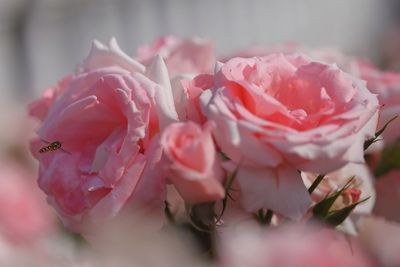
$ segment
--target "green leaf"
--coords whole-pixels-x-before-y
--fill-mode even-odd
[[[312,193],[317,187],[323,179],[326,176],[323,174],[318,175],[317,177],[312,184],[308,190],[309,194],[313,194]]]
[[[364,151],[368,149],[372,144],[382,139],[378,139],[378,138],[386,129],[389,124],[397,118],[398,118],[399,115],[398,115],[392,118],[387,122],[386,123],[381,129],[376,132],[374,137],[365,141],[364,144]]]
[[[336,210],[331,212],[325,217],[323,221],[328,224],[333,226],[337,226],[339,225],[349,216],[356,206],[368,200],[370,197],[367,198],[358,202],[354,203],[339,210]]]
[[[233,183],[237,175],[238,171],[238,167],[237,167],[232,174],[228,176],[224,184],[224,188],[227,193],[230,190]]]
[[[329,212],[329,211],[338,197],[346,190],[350,187],[354,180],[354,176],[349,179],[349,180],[341,189],[317,203],[313,208],[313,215],[318,218],[323,218],[327,216]]]
[[[376,177],[383,175],[394,169],[400,169],[400,140],[397,141],[383,150],[381,158],[374,173]]]

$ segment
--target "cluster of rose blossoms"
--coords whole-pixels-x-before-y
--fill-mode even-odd
[[[223,226],[240,224],[247,220],[275,226],[316,221],[343,229],[346,233],[357,234],[357,219],[372,212],[375,202],[374,177],[364,158],[369,159],[369,165],[381,169],[384,147],[394,143],[400,137],[398,120],[393,120],[383,132],[379,130],[400,111],[400,74],[383,72],[364,60],[347,57],[329,50],[312,50],[293,45],[266,48],[255,47],[227,56],[216,56],[211,42],[197,38],[181,39],[169,36],[158,39],[151,45],[140,47],[135,58],[124,53],[113,38],[107,46],[95,40],[89,55],[76,69],[29,106],[30,114],[40,120],[37,138],[31,142],[31,150],[39,162],[39,185],[67,228],[87,236],[93,235],[93,229],[125,215],[134,222],[149,218],[160,229],[167,225],[181,226],[188,225],[200,236],[204,232],[211,234],[211,244]],[[268,236],[278,247],[263,243],[256,233],[252,242],[231,239],[219,252],[235,255],[224,266],[258,266],[254,259],[279,250],[280,234]],[[235,252],[230,246],[239,242],[254,245],[251,259]],[[370,266],[366,258],[338,259],[346,266]],[[312,255],[326,237],[311,237],[317,245],[308,245],[305,254]],[[38,150],[55,141],[61,142],[61,148],[42,153]],[[325,251],[319,257],[331,260],[334,267],[333,254]],[[341,250],[348,250],[345,243]]]

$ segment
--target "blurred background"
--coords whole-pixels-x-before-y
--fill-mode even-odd
[[[24,102],[38,95],[44,88],[53,84],[64,75],[72,70],[88,53],[92,39],[97,38],[104,43],[112,36],[116,36],[122,48],[129,54],[134,55],[138,46],[152,41],[160,35],[174,34],[182,37],[196,35],[214,40],[217,52],[227,52],[244,47],[250,44],[273,44],[293,41],[310,47],[321,46],[338,47],[346,53],[368,57],[377,63],[392,64],[388,58],[392,57],[391,53],[399,51],[400,35],[399,23],[400,1],[390,0],[260,0],[109,0],[0,0],[0,90],[3,104],[9,104],[10,99]]]
[[[0,252],[4,250],[1,246],[3,236],[10,236],[15,244],[32,242],[21,238],[14,233],[22,232],[33,240],[37,234],[50,234],[61,228],[50,208],[44,204],[44,196],[34,184],[37,176],[37,168],[28,151],[27,144],[36,126],[26,118],[26,104],[40,95],[42,91],[75,69],[88,53],[93,39],[97,39],[105,43],[114,35],[124,51],[133,56],[139,46],[148,43],[163,35],[176,35],[180,37],[197,36],[212,40],[215,44],[217,54],[227,54],[250,45],[272,45],[292,42],[311,47],[335,47],[350,55],[367,57],[382,67],[389,69],[400,69],[400,0],[173,0],[0,0],[0,195],[8,196],[0,200],[0,207],[11,207],[0,211]],[[25,228],[26,222],[36,221],[35,227]],[[10,210],[19,212],[13,215],[16,220],[4,219],[10,217]],[[8,225],[12,228],[4,235],[4,225]],[[18,206],[25,207],[25,203],[34,203],[24,210]],[[13,183],[24,180],[29,182],[25,185],[21,182]],[[17,196],[12,199],[7,193]]]

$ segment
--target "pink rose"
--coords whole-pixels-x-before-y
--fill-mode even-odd
[[[382,105],[379,122],[379,128],[380,128],[395,116],[400,115],[400,72],[382,71],[377,68],[369,62],[360,60],[359,62],[360,74],[361,78],[367,81],[367,88],[373,93],[377,94],[381,105]],[[384,142],[388,144],[395,141],[400,138],[400,118],[393,120],[383,133]]]
[[[0,175],[0,236],[4,237],[9,241],[20,244],[33,242],[42,237],[49,234],[55,229],[55,218],[45,201],[44,195],[38,190],[28,172],[24,168],[13,162],[1,160],[0,165],[1,170]]]
[[[74,231],[84,231],[83,225],[102,222],[115,216],[124,210],[130,212],[134,210],[152,207],[161,210],[164,197],[164,175],[158,168],[162,150],[158,145],[158,132],[167,125],[177,120],[167,70],[161,58],[156,57],[152,64],[146,69],[139,63],[130,58],[120,50],[114,38],[108,47],[95,41],[89,56],[65,85],[65,89],[50,106],[38,132],[38,139],[32,143],[32,151],[40,163],[39,178],[39,186],[47,195],[48,201],[54,206],[66,226]],[[46,142],[60,141],[62,145],[61,149],[39,154],[38,150],[48,144]],[[40,100],[35,103],[46,103]]]
[[[246,58],[253,57],[260,57],[265,56],[276,53],[290,54],[292,53],[299,52],[304,48],[297,43],[289,42],[287,43],[268,45],[254,45],[248,46],[244,49],[240,49],[228,55],[223,55],[217,59],[221,62],[225,62],[233,58],[238,57]]]
[[[400,199],[400,170],[393,170],[377,179],[375,186],[377,194],[376,204],[374,208],[374,213],[387,219],[395,221],[400,222],[400,205],[399,207]]]
[[[400,78],[400,74],[392,71],[381,71],[367,59],[353,57],[345,54],[341,51],[334,47],[324,47],[312,48],[306,47],[293,43],[286,43],[282,44],[266,46],[252,46],[242,50],[237,51],[228,56],[224,56],[219,59],[221,62],[225,62],[235,57],[261,57],[270,55],[276,53],[282,53],[288,55],[299,53],[305,54],[314,60],[330,64],[336,64],[344,71],[360,79],[367,81],[367,86],[373,93],[378,94],[379,101],[384,105],[380,112],[382,119],[379,121],[382,126],[391,118],[399,113],[397,108],[396,112],[388,112],[389,114],[385,116],[385,103],[389,101],[391,106],[400,102],[397,91],[398,91]],[[391,131],[388,128],[387,132],[399,132],[395,130]]]
[[[212,75],[206,74],[202,74],[197,76],[192,79],[185,79],[179,80],[179,85],[173,86],[174,96],[179,94],[179,97],[175,97],[175,104],[180,120],[190,120],[200,124],[204,124],[207,119],[203,114],[201,110],[200,100],[200,96],[206,88],[211,88],[214,84],[214,80]]]
[[[198,203],[215,201],[223,198],[225,194],[222,184],[223,174],[213,141],[211,133],[211,127],[208,123],[203,128],[191,121],[183,123],[175,123],[168,126],[164,131],[161,138],[161,146],[163,147],[167,160],[166,166],[169,171],[169,179],[174,185],[184,200],[190,203]]]
[[[71,80],[71,76],[69,75],[63,79],[55,86],[49,88],[44,91],[41,98],[31,103],[30,104],[28,109],[31,116],[35,117],[40,120],[44,120],[47,115],[50,108],[54,103],[63,93],[67,87]]]
[[[363,142],[375,133],[379,106],[376,96],[370,93],[363,83],[342,71],[336,66],[311,61],[308,57],[300,55],[290,55],[274,54],[266,57],[256,58],[234,58],[219,67],[214,76],[214,87],[204,92],[200,97],[206,117],[217,125],[214,131],[217,144],[226,155],[240,166],[237,177],[243,194],[243,205],[249,211],[255,211],[262,208],[271,209],[283,215],[295,218],[302,216],[309,207],[310,199],[297,170],[319,173],[327,173],[335,170],[350,162],[364,163]]]
[[[322,48],[304,48],[301,52],[309,56],[314,60],[323,62],[329,64],[334,64],[338,65],[340,69],[360,79],[359,67],[357,61],[357,59],[351,56],[345,54],[341,51],[334,47],[324,47]]]
[[[262,231],[262,229],[247,227],[238,227],[233,231],[229,231],[223,235],[220,244],[222,266],[227,267],[275,267],[279,266],[314,267],[327,267],[348,266],[361,267],[374,266],[372,262],[354,239],[346,240],[345,236],[338,232],[330,229],[321,229],[317,227],[295,227],[284,227],[273,230]]]
[[[298,44],[294,43],[284,43],[282,44],[266,46],[252,46],[242,50],[235,52],[229,56],[222,57],[220,60],[221,62],[225,62],[235,57],[261,57],[266,56],[277,53],[282,53],[288,55],[296,53],[301,53],[306,55],[310,57],[316,61],[320,61],[324,63],[333,64],[337,64],[342,70],[355,76],[359,77],[359,71],[358,60],[350,56],[346,55],[341,51],[334,47],[323,47],[313,48],[302,46]]]
[[[155,55],[159,54],[164,59],[171,77],[173,77],[179,74],[192,73],[196,74],[201,73],[211,73],[215,63],[214,49],[213,45],[210,41],[201,39],[196,37],[192,38],[182,39],[172,36],[166,36],[156,40],[152,45],[144,45],[139,48],[137,52],[137,59],[143,64],[147,65]]]

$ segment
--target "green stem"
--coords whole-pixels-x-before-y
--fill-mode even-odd
[[[210,259],[216,257],[216,249],[215,245],[216,231],[214,208],[215,202],[209,203],[197,204],[192,207],[190,213],[191,222],[190,229],[196,240],[200,246],[201,251]]]

